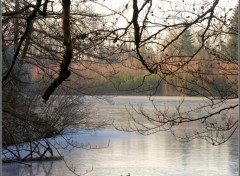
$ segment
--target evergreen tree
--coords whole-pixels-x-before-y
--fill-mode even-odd
[[[231,25],[230,28],[229,33],[230,33],[229,35],[230,37],[227,43],[226,49],[227,55],[231,57],[232,59],[237,60],[238,52],[238,33],[237,35],[238,27],[238,5],[234,10],[232,18],[230,20]]]
[[[195,49],[193,36],[192,35],[190,29],[187,29],[181,36],[179,42],[179,48],[180,54],[191,55],[194,53]]]

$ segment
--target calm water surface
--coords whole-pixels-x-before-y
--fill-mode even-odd
[[[86,143],[90,142],[93,146],[102,146],[102,149],[90,150],[76,149],[69,151],[63,151],[64,156],[69,165],[74,167],[77,173],[83,173],[87,170],[92,170],[86,175],[93,176],[126,176],[129,172],[131,176],[238,176],[238,138],[237,133],[225,144],[218,146],[213,146],[201,140],[197,140],[187,143],[181,143],[175,140],[172,135],[167,132],[161,132],[148,136],[143,136],[131,133],[117,131],[111,128],[106,129],[97,130],[96,133],[76,135],[73,137],[81,143]],[[112,104],[89,98],[88,101],[93,104],[96,110],[95,115],[98,120],[114,120],[124,124],[124,119],[129,116],[124,106],[130,104],[140,104],[149,109],[151,105],[146,97],[116,97],[112,99]],[[8,164],[3,164],[3,176],[70,176],[74,175],[66,167],[63,161],[48,161],[46,162],[30,162],[33,167],[28,167],[24,165],[14,163]],[[179,103],[179,97],[162,97],[156,100],[161,104],[171,104],[173,108]],[[187,99],[188,103],[187,107],[201,104],[202,100],[195,98]],[[232,112],[234,116],[238,117],[237,110]]]

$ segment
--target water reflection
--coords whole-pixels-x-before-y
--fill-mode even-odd
[[[113,131],[109,129],[99,132],[97,136],[89,136],[88,141],[95,143],[96,138],[104,143],[108,142],[107,134],[111,134],[110,138],[111,142],[108,148],[90,151],[80,150],[75,149],[69,153],[65,152],[65,157],[69,162],[75,166],[77,172],[83,173],[82,172],[93,167],[93,171],[88,174],[92,176],[121,175],[129,173],[134,176],[167,175],[192,176],[190,175],[227,176],[231,176],[238,175],[238,170],[237,166],[238,160],[237,145],[235,140],[233,139],[227,143],[220,146],[213,146],[203,141],[195,140],[190,143],[180,143],[175,141],[172,136],[167,133],[159,133],[149,136],[140,136],[133,134]],[[23,176],[69,176],[73,174],[67,170],[62,161],[56,161],[52,162],[48,162],[32,163],[33,167],[31,168],[17,164],[11,164],[3,165],[3,176],[12,176],[16,175]],[[80,140],[84,142],[86,138],[82,139],[79,135]]]
[[[6,176],[32,176],[41,175],[48,176],[52,175],[52,170],[54,162],[53,161],[50,161],[46,162],[28,162],[32,164],[32,167],[27,166],[22,164],[13,163],[9,164],[3,164],[3,175]]]
[[[75,139],[81,143],[90,142],[93,146],[97,145],[106,146],[110,139],[110,144],[108,148],[105,148],[91,151],[87,150],[75,149],[70,152],[66,151],[63,154],[69,165],[73,165],[75,168],[77,173],[83,173],[87,170],[94,169],[87,175],[92,176],[117,176],[131,174],[131,176],[238,176],[238,138],[237,133],[225,144],[218,146],[213,146],[206,142],[201,140],[194,140],[189,143],[181,143],[176,141],[172,135],[166,132],[162,132],[147,136],[142,136],[131,133],[120,132],[112,129],[105,129],[97,131],[96,135],[91,135],[87,134],[83,135],[75,135]],[[32,162],[32,168],[22,165],[13,163],[3,165],[3,176],[71,176],[73,175],[65,166],[63,161],[55,161],[51,162]],[[124,102],[125,100],[121,99],[122,106],[114,106],[105,104],[97,105],[99,116],[103,116],[107,118],[123,119],[127,115],[124,109]],[[141,101],[145,102],[145,100],[140,99]]]

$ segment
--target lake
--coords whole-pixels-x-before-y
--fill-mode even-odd
[[[197,139],[186,143],[182,143],[178,141],[168,132],[160,132],[146,136],[126,132],[118,131],[111,127],[97,130],[91,133],[87,133],[75,134],[73,138],[81,143],[89,143],[93,146],[102,147],[99,149],[88,150],[80,149],[75,149],[68,151],[62,151],[65,158],[69,165],[73,167],[77,173],[83,173],[87,170],[89,176],[125,176],[129,174],[132,176],[238,176],[238,135],[236,131],[229,141],[219,146],[213,146],[205,141]],[[132,109],[127,105],[140,105],[152,114],[152,106],[147,97],[136,97],[122,96],[120,97],[112,97],[109,102],[104,101],[93,98],[87,98],[87,102],[93,107],[93,116],[99,121],[105,120],[109,122],[113,121],[117,124],[122,125],[126,125],[126,120],[129,116],[126,109]],[[64,161],[29,162],[33,167],[15,163],[3,164],[3,176],[70,176],[75,175],[66,168]],[[181,100],[181,97],[157,97],[155,101],[161,107],[170,106],[173,111]],[[204,103],[201,98],[187,98],[183,108],[192,108],[200,105]],[[236,108],[235,110],[229,112],[235,117],[238,118],[238,112]],[[232,103],[238,102],[234,99]]]

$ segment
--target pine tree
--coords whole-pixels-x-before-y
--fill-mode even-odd
[[[180,54],[188,55],[192,55],[194,53],[195,49],[193,36],[192,35],[190,29],[187,29],[181,36],[179,42],[179,48]]]
[[[237,35],[238,27],[238,5],[234,10],[232,18],[230,20],[231,25],[230,28],[229,33],[230,33],[229,35],[230,37],[227,43],[226,50],[227,55],[231,57],[232,59],[237,60],[238,52],[238,33]]]

